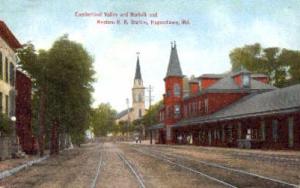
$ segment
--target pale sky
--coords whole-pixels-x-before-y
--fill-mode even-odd
[[[41,0],[1,0],[0,9],[0,20],[4,20],[21,43],[31,41],[38,48],[48,49],[56,39],[66,33],[69,34],[70,39],[82,43],[95,60],[94,65],[97,80],[94,85],[95,91],[93,95],[95,106],[103,102],[111,104],[113,108],[120,111],[126,108],[126,98],[131,99],[131,90],[133,83],[136,61],[136,51],[140,52],[141,71],[145,86],[151,84],[154,88],[154,101],[161,100],[164,89],[163,79],[165,76],[170,54],[170,42],[176,40],[179,57],[183,73],[189,77],[193,75],[197,76],[206,73],[220,73],[230,70],[229,52],[233,49],[247,44],[260,43],[265,47],[277,46],[296,50],[300,50],[300,1],[267,1],[241,1],[235,0],[229,1],[202,1],[159,0],[155,1],[143,0],[115,1],[99,0],[53,0],[48,2]],[[74,12],[113,12],[118,13],[135,12],[158,13],[156,20],[177,20],[186,19],[190,20],[190,25],[165,25],[161,26],[141,25],[109,25],[97,24],[97,19],[104,20],[116,20],[116,18],[98,17],[76,17]],[[150,21],[150,17],[141,19]]]

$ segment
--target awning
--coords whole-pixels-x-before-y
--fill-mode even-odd
[[[153,130],[160,129],[164,128],[164,124],[162,123],[158,123],[160,124],[156,124],[149,127],[148,130]]]

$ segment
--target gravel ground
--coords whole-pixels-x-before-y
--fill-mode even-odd
[[[203,187],[207,188],[216,187],[224,187],[201,176],[192,173],[175,166],[161,161],[148,156],[146,156],[124,145],[121,145],[122,150],[125,152],[126,156],[139,170],[143,177],[145,181],[146,187],[151,187],[155,188],[157,187],[168,188],[166,187],[179,188],[186,187],[190,188],[199,187],[199,188]]]
[[[264,161],[269,157],[277,156],[275,152],[249,152],[249,150],[235,150],[225,149],[207,148],[183,146],[178,147],[153,145],[119,144],[109,143],[99,144],[95,143],[84,145],[80,148],[64,151],[59,156],[51,157],[47,160],[35,165],[1,181],[0,182],[0,187],[18,187],[23,188],[48,187],[52,188],[61,187],[86,187],[90,188],[95,177],[100,163],[99,175],[95,183],[95,187],[104,188],[112,187],[133,188],[139,187],[138,180],[130,169],[118,155],[121,154],[127,159],[135,170],[143,180],[147,188],[165,187],[180,188],[203,187],[207,188],[214,187],[224,187],[223,185],[198,174],[193,173],[179,167],[154,158],[139,152],[134,149],[152,149],[155,156],[155,151],[163,152],[169,155],[179,155],[194,161],[190,163],[186,161],[177,161],[201,171],[209,172],[218,177],[226,176],[223,171],[213,170],[204,166],[199,166],[195,161],[199,160],[212,162],[234,168],[252,172],[290,182],[296,184],[300,184],[300,167],[297,165],[282,165],[279,158],[276,163]],[[287,158],[292,157],[292,161],[286,160],[282,162],[291,163],[295,163],[299,153],[295,152],[288,153],[281,152],[277,154],[282,158]],[[248,181],[248,187],[257,187],[253,181],[245,176],[240,176],[239,182]],[[228,176],[227,181],[232,181]],[[230,172],[226,175],[230,176]]]
[[[300,165],[298,162],[296,165],[294,159],[300,159],[299,152],[292,151],[285,154],[283,151],[279,151],[277,155],[277,151],[261,151],[263,152],[247,150],[232,149],[230,153],[230,149],[216,148],[191,147],[187,146],[173,147],[165,147],[149,146],[143,145],[142,148],[149,148],[166,153],[179,155],[195,161],[199,160],[209,162],[216,163],[224,166],[242,170],[253,173],[281,180],[298,185],[300,185]],[[293,161],[284,160],[277,158],[270,158],[275,156],[274,155],[281,158],[285,158],[289,159],[293,155]]]
[[[95,176],[96,168],[98,162],[99,156],[99,145],[84,145],[80,148],[69,150],[63,152],[58,156],[52,157],[49,159],[33,166],[28,169],[22,171],[13,176],[6,178],[0,182],[0,187],[14,187],[18,188],[45,187],[49,187],[53,188],[60,187],[89,187],[88,185],[92,182],[92,178]]]
[[[106,143],[104,144],[103,153],[103,164],[100,169],[99,177],[97,180],[96,187],[111,188],[119,188],[124,187],[133,188],[137,188],[139,187],[137,181],[133,175],[131,173],[128,168],[124,163],[118,156],[117,153],[122,151],[113,144],[111,143]]]

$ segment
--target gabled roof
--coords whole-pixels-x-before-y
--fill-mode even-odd
[[[15,51],[17,49],[22,47],[20,43],[4,22],[1,19],[0,21],[0,37],[3,38],[6,43]]]
[[[226,74],[202,74],[202,75],[198,77],[198,79],[205,78],[213,78],[211,79],[217,78],[215,79],[224,78],[222,77],[226,76]]]
[[[214,118],[219,118],[231,116],[242,116],[260,113],[288,109],[297,107],[300,111],[300,84],[288,87],[258,94],[251,96],[242,98],[242,99],[222,110],[214,114]]]
[[[296,112],[300,112],[300,84],[280,89],[277,89],[270,91],[258,94],[253,94],[246,96],[234,103],[210,115],[202,116],[197,117],[183,120],[177,123],[174,127],[179,127],[187,125],[193,125],[212,122],[228,120],[267,115],[281,113]]]
[[[175,46],[171,46],[171,51],[168,67],[166,77],[173,76],[181,76],[182,78],[183,74],[182,76],[182,71],[181,69],[179,60],[177,51],[176,46],[176,44],[173,45]]]
[[[118,119],[119,119],[124,116],[128,114],[128,109],[126,109],[122,111],[117,114],[115,118]],[[133,110],[133,108],[129,108],[129,112],[132,112]]]
[[[238,72],[237,74],[236,72],[234,73],[230,72],[232,73],[228,73],[228,74],[206,89],[207,91],[216,90],[236,90],[241,89],[240,86],[236,83],[235,82],[233,78],[236,75],[240,73]],[[252,78],[252,75],[251,77],[250,84],[250,88],[247,90],[269,90],[276,89],[276,87],[272,86],[273,85],[263,83]]]
[[[228,74],[228,75],[218,81],[214,84],[212,84],[209,88],[208,86],[207,90],[212,89],[210,90],[217,89],[223,89],[221,90],[227,89],[236,90],[234,89],[239,89],[239,86],[235,83],[230,74]]]
[[[135,79],[142,80],[141,72],[140,68],[139,57],[137,57],[136,70],[135,74],[135,78],[133,79],[137,80]]]

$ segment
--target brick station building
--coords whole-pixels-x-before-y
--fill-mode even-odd
[[[181,69],[177,51],[175,43],[171,48],[171,53],[165,81],[165,93],[163,97],[164,106],[160,109],[159,116],[160,123],[149,128],[151,137],[156,143],[165,144],[188,144],[208,146],[238,147],[245,148],[268,148],[281,149],[285,148],[300,149],[300,84],[280,89],[269,84],[269,80],[267,76],[262,74],[255,74],[243,69],[236,72],[231,72],[224,74],[205,74],[197,78],[189,80],[189,92],[184,91],[183,76]]]

